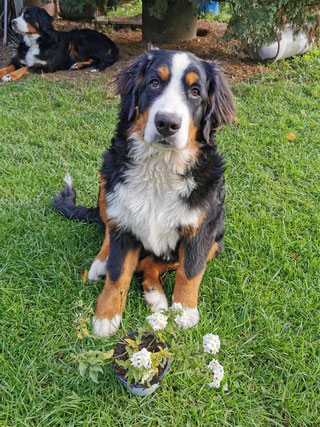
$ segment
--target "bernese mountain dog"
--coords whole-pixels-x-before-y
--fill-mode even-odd
[[[134,272],[142,272],[144,296],[153,313],[169,307],[161,276],[167,270],[176,270],[176,278],[172,301],[187,307],[187,316],[183,328],[193,327],[199,320],[197,305],[199,286],[206,267],[206,262],[214,258],[221,250],[224,233],[225,198],[224,161],[215,143],[215,134],[220,125],[231,123],[235,112],[232,93],[218,63],[203,61],[191,53],[163,50],[151,50],[139,57],[118,75],[118,92],[121,96],[119,120],[110,148],[105,152],[102,167],[100,171],[100,188],[97,208],[75,206],[76,194],[71,176],[67,175],[65,188],[53,201],[53,208],[71,219],[102,223],[105,229],[105,238],[100,251],[91,266],[88,276],[90,280],[95,281],[106,275],[105,285],[97,301],[93,322],[95,335],[107,337],[116,332],[120,324],[131,279]]]
[[[53,72],[59,70],[78,69],[90,66],[94,67],[92,71],[101,71],[115,62],[118,57],[119,51],[115,43],[106,36],[94,30],[86,29],[79,30],[75,29],[67,32],[55,31],[52,25],[53,18],[43,9],[38,7],[24,7],[19,17],[11,21],[12,28],[23,37],[11,62],[8,66],[0,69],[0,79],[5,82],[18,80],[30,72],[40,73],[43,72]]]

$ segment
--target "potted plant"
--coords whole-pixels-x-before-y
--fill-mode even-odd
[[[276,0],[271,0],[268,2],[253,2],[249,0],[244,0],[240,2],[230,1],[231,9],[231,18],[228,24],[227,31],[223,37],[226,41],[237,40],[244,48],[248,47],[248,53],[252,59],[263,60],[276,60],[304,53],[311,47],[313,40],[320,36],[320,10],[318,1],[300,0],[284,0],[280,2]]]
[[[85,351],[73,357],[78,361],[81,376],[88,372],[90,377],[94,382],[98,382],[98,374],[103,372],[103,366],[111,365],[113,372],[126,389],[135,395],[144,396],[151,394],[159,387],[161,380],[167,372],[171,361],[178,355],[181,357],[181,350],[183,346],[177,336],[179,328],[183,328],[186,321],[186,308],[178,303],[166,310],[147,316],[148,326],[141,328],[137,331],[129,333],[118,341],[114,348],[106,352],[100,351]],[[220,340],[218,335],[206,334],[203,338],[202,349],[200,345],[193,357],[204,368],[206,377],[211,371],[212,382],[207,385],[216,388],[220,388],[220,384],[224,377],[224,369],[216,359],[212,359],[208,365],[206,361],[207,354],[217,354],[220,348]],[[79,317],[75,325],[78,337],[89,336],[86,324],[88,317],[88,310],[84,316]],[[169,347],[167,341],[171,343]]]

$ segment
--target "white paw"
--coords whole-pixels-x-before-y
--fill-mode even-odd
[[[95,68],[93,69],[91,69],[92,74],[93,73],[95,73],[99,72],[99,70]]]
[[[70,71],[71,70],[79,69],[78,65],[79,64],[75,63],[70,67]]]
[[[10,82],[11,80],[11,76],[8,74],[7,74],[3,76],[2,79],[3,82]]]
[[[153,291],[145,293],[144,294],[144,299],[145,297],[147,303],[150,307],[152,311],[153,312],[157,312],[163,309],[167,310],[168,308],[168,302],[166,296],[162,293],[158,291]]]
[[[119,315],[115,315],[111,321],[110,320],[106,318],[102,319],[96,319],[94,316],[93,321],[93,327],[94,333],[96,336],[103,337],[109,337],[115,334],[119,328],[121,321],[121,316]]]
[[[103,262],[97,259],[93,261],[93,262],[88,273],[88,279],[91,281],[97,281],[101,279],[106,274],[107,262]]]
[[[198,322],[200,318],[199,313],[197,307],[192,309],[188,308],[186,310],[186,315],[185,320],[181,326],[182,329],[186,329],[195,326]]]

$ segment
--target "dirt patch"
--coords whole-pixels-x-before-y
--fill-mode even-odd
[[[157,44],[157,47],[164,49],[187,51],[191,52],[204,59],[209,60],[217,60],[221,63],[224,70],[230,83],[240,81],[246,81],[255,74],[269,71],[266,67],[259,65],[248,59],[238,59],[236,50],[232,50],[231,46],[237,46],[237,42],[227,43],[221,39],[226,29],[226,24],[218,22],[212,22],[198,21],[198,36],[192,40],[188,41],[162,44]],[[119,70],[125,66],[135,57],[143,53],[147,47],[147,43],[142,42],[141,30],[122,29],[106,34],[118,45],[120,52],[119,60],[109,68],[102,73],[92,74],[89,69],[69,71],[61,71],[54,73],[44,74],[42,78],[47,78],[55,81],[59,81],[63,80],[74,81],[80,80],[85,82],[98,78],[102,75],[108,76],[105,83],[109,85],[115,78]],[[92,24],[58,19],[54,24],[55,28],[60,31],[65,31],[75,28],[94,28]],[[0,67],[6,66],[14,52],[14,49],[6,47],[7,48],[0,48]]]

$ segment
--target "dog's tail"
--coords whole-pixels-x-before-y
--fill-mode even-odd
[[[67,174],[64,179],[66,185],[59,195],[53,199],[52,204],[53,208],[61,214],[66,217],[70,219],[78,221],[82,221],[90,223],[99,223],[102,227],[103,222],[100,216],[98,207],[94,208],[89,208],[82,206],[76,206],[76,191],[73,185],[73,180],[71,176]]]

